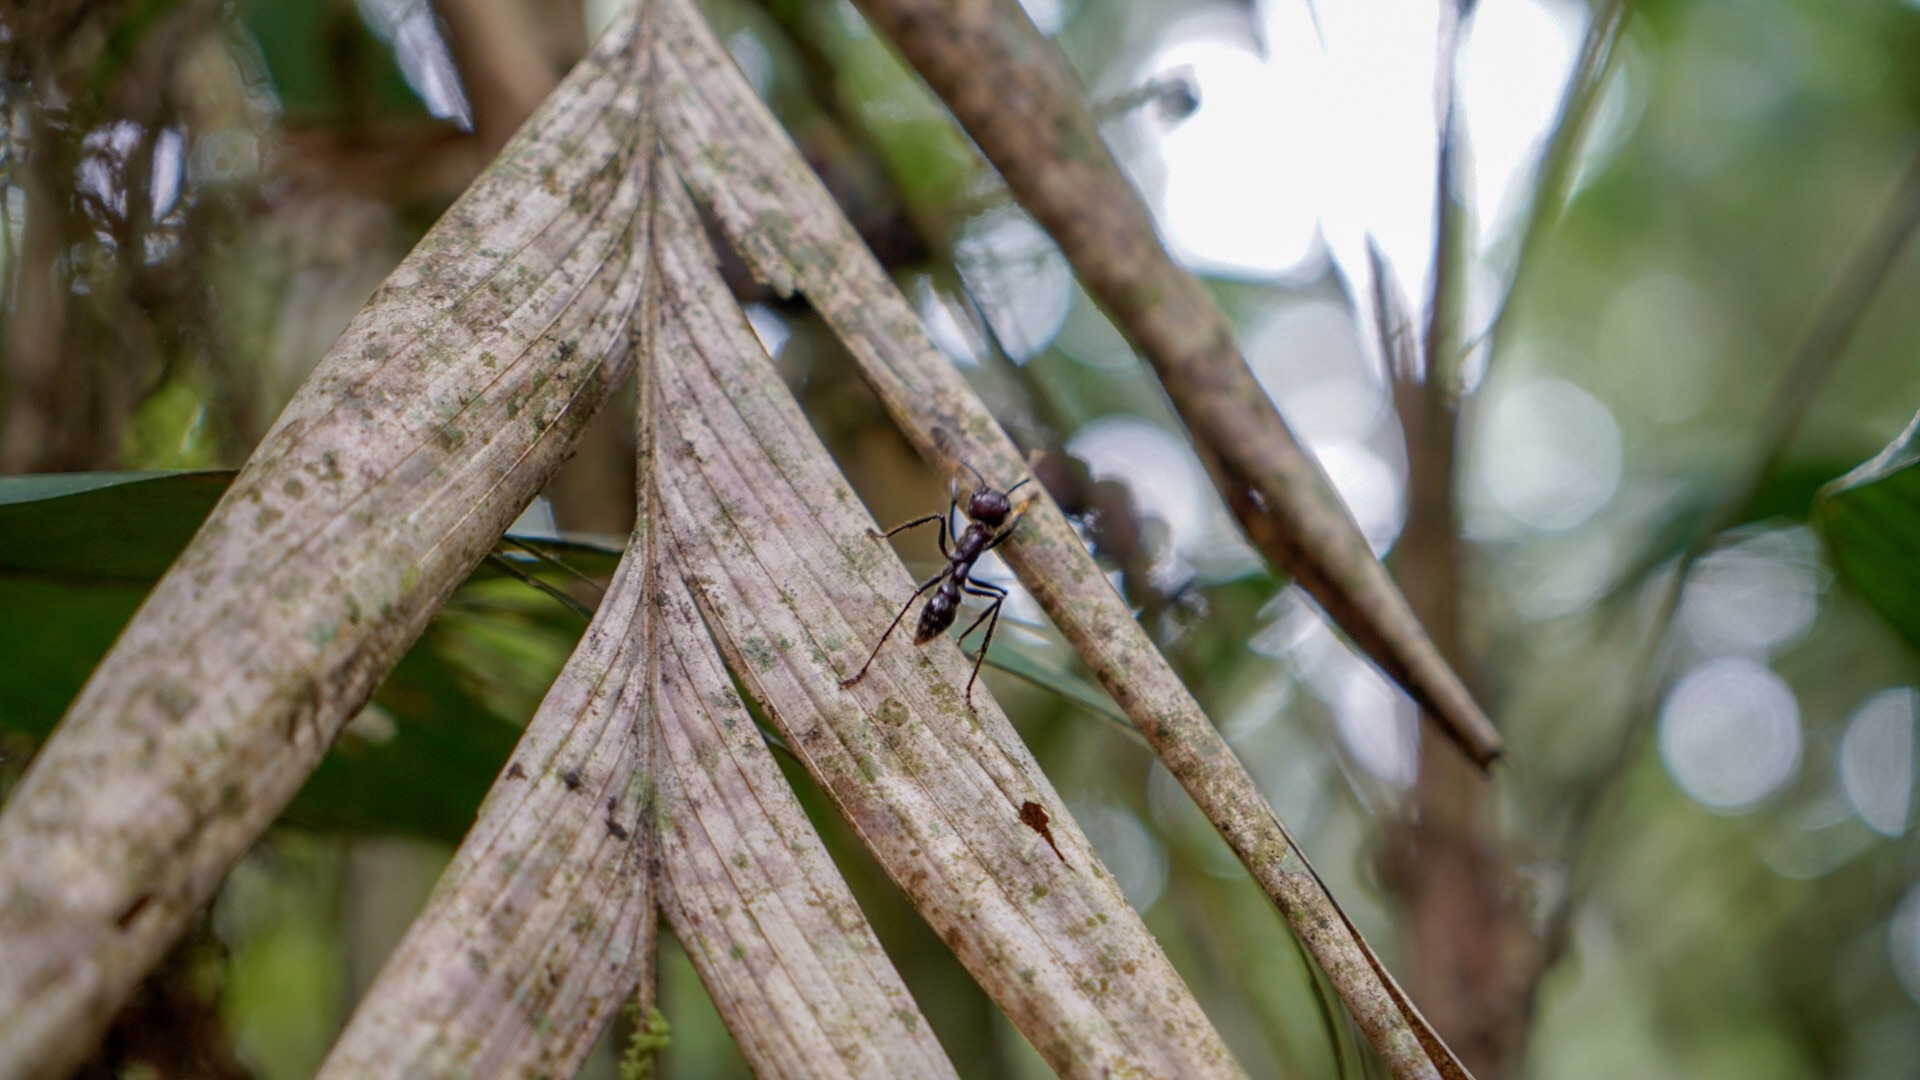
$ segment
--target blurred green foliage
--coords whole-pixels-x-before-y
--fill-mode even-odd
[[[521,579],[547,580],[550,589],[579,588],[570,571],[606,578],[618,554],[585,544],[513,539],[454,598],[347,731],[286,812],[288,822],[316,828],[413,834],[451,843],[463,836],[478,804],[518,738],[518,732],[586,625],[581,615]],[[0,479],[0,609],[34,615],[1,620],[0,732],[33,740],[44,738],[143,598],[224,493],[231,473],[77,474]]]

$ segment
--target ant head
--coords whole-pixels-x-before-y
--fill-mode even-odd
[[[1011,509],[1010,499],[1007,493],[990,487],[980,487],[971,493],[968,503],[967,515],[970,520],[978,522],[991,528],[996,528],[1004,522]]]
[[[996,529],[1006,521],[1012,509],[1011,494],[1027,483],[1030,478],[1022,480],[1003,492],[984,483],[969,495],[967,516],[971,520]]]

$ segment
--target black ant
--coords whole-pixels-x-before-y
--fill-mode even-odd
[[[939,548],[949,562],[939,573],[920,585],[895,617],[859,671],[841,682],[843,689],[861,682],[886,640],[903,620],[913,601],[929,589],[939,586],[922,610],[912,641],[919,646],[945,632],[955,621],[963,593],[991,600],[987,607],[960,636],[961,643],[985,620],[988,626],[965,690],[965,700],[971,710],[971,691],[991,641],[1007,591],[996,585],[969,579],[976,561],[986,552],[1001,544],[1012,534],[1018,515],[1014,515],[1010,495],[1032,478],[1023,479],[1004,492],[989,486],[982,475],[969,464],[968,468],[980,483],[969,495],[965,512],[969,523],[956,539],[950,539],[950,518],[959,505],[956,485],[946,514],[931,514],[900,524],[882,534],[869,528],[868,535],[881,540],[930,522],[940,522]]]

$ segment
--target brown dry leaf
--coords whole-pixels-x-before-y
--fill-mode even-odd
[[[950,1077],[958,1075],[884,952],[729,681],[668,545],[662,545],[661,588],[656,596],[663,647],[655,750],[661,906],[744,1056],[760,1077]]]
[[[656,252],[665,300],[655,359],[662,409],[658,465],[662,518],[698,604],[735,673],[921,914],[1052,1067],[1066,1076],[1236,1076],[1238,1066],[997,707],[980,691],[971,712],[960,697],[971,666],[951,642],[883,650],[864,683],[850,692],[838,680],[856,669],[913,584],[818,441],[718,277],[690,206],[661,191]],[[1027,801],[1044,807],[1063,859],[1021,819]],[[663,37],[663,78],[676,43]]]
[[[575,71],[471,191],[451,209],[369,302],[276,423],[201,531],[145,603],[45,745],[0,818],[0,1011],[0,1076],[60,1074],[85,1055],[115,1009],[304,781],[339,732],[456,586],[557,468],[579,430],[629,369],[629,323],[641,282],[637,242],[651,141],[642,141],[644,51],[629,15]]]
[[[652,828],[650,675],[654,655],[646,545],[637,541],[623,560],[596,616],[531,723],[430,901],[366,993],[322,1069],[322,1077],[573,1075],[621,1001],[648,978],[653,956]]]
[[[914,313],[836,210],[830,198],[686,0],[661,0],[662,136],[680,169],[757,275],[783,291],[802,291],[840,336],[905,433],[941,472],[965,484],[967,462],[1004,486],[1024,475],[1024,464],[988,410],[930,344]],[[1248,774],[1127,610],[1057,507],[1040,492],[1003,552],[1022,580],[1272,899],[1341,996],[1365,1034],[1398,1076],[1465,1075],[1454,1057],[1410,1002],[1321,883]],[[817,498],[798,502],[813,512],[824,504]]]

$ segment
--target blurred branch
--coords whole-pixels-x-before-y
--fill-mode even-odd
[[[1457,157],[1468,150],[1457,123],[1457,71],[1461,24],[1466,16],[1464,0],[1443,0],[1440,7],[1436,63],[1436,166],[1434,190],[1434,235],[1424,347],[1411,359],[1419,363],[1419,370],[1388,370],[1399,379],[1425,382],[1428,395],[1440,398],[1440,406],[1450,406],[1450,396],[1456,392],[1458,314],[1462,298],[1457,285],[1465,254],[1458,250],[1467,210],[1458,187]],[[1437,443],[1429,448],[1445,461],[1452,460],[1451,438],[1443,448]],[[1370,247],[1369,255],[1374,257],[1376,285],[1381,261]]]
[[[1520,1074],[1531,1018],[1541,951],[1526,911],[1516,899],[1522,892],[1495,828],[1488,785],[1433,739],[1420,740],[1416,783],[1408,813],[1388,826],[1381,858],[1383,881],[1404,900],[1414,982],[1435,1023],[1476,1074],[1491,1080]],[[1457,68],[1467,3],[1443,2],[1436,37],[1436,156],[1433,257],[1424,336],[1416,336],[1411,310],[1392,268],[1370,243],[1375,315],[1408,455],[1407,517],[1394,553],[1398,582],[1440,651],[1469,682],[1476,665],[1464,639],[1458,484],[1460,328],[1469,211],[1460,187],[1461,159],[1470,152],[1457,111]]]
[[[1572,914],[1589,889],[1593,871],[1590,839],[1607,797],[1636,756],[1654,722],[1664,684],[1657,668],[1694,565],[1754,500],[1802,424],[1820,389],[1920,227],[1920,150],[1914,150],[1892,192],[1819,303],[1808,329],[1782,373],[1754,430],[1753,441],[1713,512],[1701,520],[1664,580],[1645,636],[1645,650],[1635,671],[1636,685],[1619,739],[1605,761],[1577,785],[1569,796],[1568,835],[1561,847],[1574,862],[1574,880],[1548,920],[1547,942],[1550,957],[1558,957],[1567,946]]]
[[[9,79],[54,86],[84,71],[97,61],[112,28],[118,25],[134,5],[133,0],[33,0],[8,4],[2,17],[8,33],[0,43],[0,61],[4,61]]]
[[[63,363],[68,292],[59,268],[58,255],[65,248],[64,215],[57,207],[53,177],[43,179],[35,162],[18,165],[12,180],[22,196],[26,212],[17,259],[7,265],[11,299],[6,316],[7,389],[4,427],[0,429],[0,472],[78,471],[106,466],[83,447],[70,445],[66,440],[94,425],[75,422],[75,414],[84,415],[86,402],[73,400],[77,394],[84,398],[90,380],[74,379]],[[35,119],[28,143],[45,145],[44,126]]]
[[[945,476],[971,483],[970,467],[1008,484],[1024,472],[1020,457],[978,398],[928,340],[911,308],[834,209],[831,200],[706,28],[681,0],[667,0],[666,57],[698,91],[677,96],[664,120],[664,140],[729,239],[761,277],[782,291],[803,291],[846,343],[868,381],[921,453]],[[1332,898],[1214,725],[1161,657],[1049,497],[1037,492],[1003,550],[1009,563],[1277,906],[1397,1076],[1464,1075]],[[835,510],[833,498],[813,495],[798,501],[808,507]],[[1061,845],[1082,859],[1076,840]]]
[[[883,265],[894,267],[924,262],[934,253],[944,253],[951,244],[956,225],[929,208],[910,206],[886,167],[863,117],[849,108],[841,90],[839,68],[828,50],[820,20],[840,22],[836,8],[813,0],[758,0],[757,5],[784,35],[802,71],[812,115],[800,123],[789,122],[810,166],[820,175],[835,200]],[[781,102],[783,112],[793,112],[791,99]]]
[[[1157,369],[1218,485],[1255,543],[1317,600],[1350,637],[1432,714],[1473,760],[1484,766],[1499,754],[1499,736],[1438,652],[1315,461],[1303,451],[1244,362],[1227,321],[1194,277],[1177,266],[1162,247],[1151,215],[1106,148],[1063,59],[1011,0],[958,6],[927,0],[866,0],[865,9],[948,104],[1024,205],[1053,236],[1087,287]]]
[[[1754,449],[1746,456],[1747,467],[1737,476],[1715,519],[1694,544],[1696,550],[1754,500],[1770,471],[1777,466],[1800,428],[1820,388],[1847,347],[1870,306],[1901,259],[1920,224],[1920,149],[1915,150],[1882,210],[1858,244],[1820,304],[1812,324],[1782,375],[1756,432]]]

